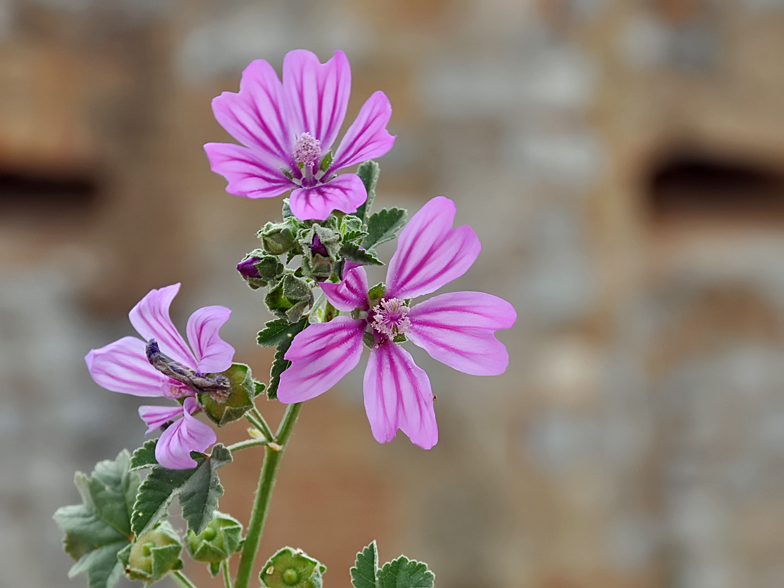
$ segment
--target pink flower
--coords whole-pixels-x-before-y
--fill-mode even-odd
[[[399,428],[416,444],[426,449],[435,445],[438,436],[430,382],[426,374],[396,341],[405,338],[427,351],[432,357],[460,371],[475,375],[497,375],[504,372],[508,364],[507,348],[494,337],[495,330],[513,327],[517,314],[508,302],[489,294],[478,292],[443,293],[411,307],[406,300],[430,293],[464,274],[475,261],[481,247],[475,232],[467,225],[451,229],[456,210],[453,201],[439,196],[426,204],[411,220],[400,235],[398,247],[390,263],[385,292],[379,301],[369,301],[367,276],[363,266],[347,265],[342,283],[321,283],[325,296],[335,308],[352,315],[338,317],[329,322],[312,325],[296,336],[285,356],[292,364],[281,376],[278,397],[284,403],[302,402],[329,390],[360,361],[364,338],[372,336],[373,345],[364,377],[365,407],[375,439],[380,442],[391,442]]]
[[[204,307],[194,312],[188,320],[186,331],[190,344],[190,349],[171,321],[168,308],[181,287],[179,283],[157,290],[153,288],[131,311],[128,318],[142,339],[128,336],[99,349],[91,350],[85,358],[90,374],[96,383],[111,391],[145,397],[165,397],[184,401],[182,406],[169,407],[155,406],[140,406],[139,414],[149,427],[147,434],[169,423],[156,446],[156,458],[162,466],[172,469],[184,469],[197,466],[190,456],[191,451],[204,452],[216,442],[216,435],[211,427],[195,419],[192,414],[199,409],[194,390],[180,381],[164,375],[150,364],[146,353],[147,341],[155,338],[161,351],[179,365],[196,374],[218,373],[228,369],[232,363],[234,348],[219,338],[219,329],[229,318],[231,311],[223,306]]]
[[[293,189],[290,200],[291,213],[303,220],[325,220],[333,210],[353,213],[367,198],[365,187],[356,174],[335,175],[336,171],[383,155],[391,149],[395,138],[385,130],[391,114],[391,106],[383,92],[377,91],[366,101],[335,152],[331,163],[324,160],[336,138],[345,117],[350,91],[351,77],[349,64],[344,52],[336,51],[332,59],[322,65],[315,54],[305,50],[288,52],[284,60],[282,84],[271,65],[263,60],[255,60],[243,72],[239,93],[225,92],[212,101],[213,111],[218,122],[244,146],[222,143],[207,143],[205,147],[213,171],[224,176],[229,183],[226,190],[231,194],[253,198],[274,197]]]

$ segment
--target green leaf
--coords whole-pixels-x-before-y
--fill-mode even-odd
[[[267,322],[264,329],[257,334],[257,343],[262,346],[276,346],[287,343],[289,344],[293,337],[302,330],[307,322],[307,318],[303,318],[296,323],[290,323],[284,319],[279,319]]]
[[[130,460],[130,469],[133,471],[153,466],[158,464],[155,454],[155,449],[158,439],[152,439],[145,442],[143,446],[135,450]]]
[[[159,465],[154,466],[148,476],[139,488],[133,508],[131,523],[132,529],[137,536],[145,533],[167,516],[168,508],[175,495],[179,496],[184,518],[188,524],[188,528],[199,534],[213,518],[213,514],[218,505],[218,497],[225,493],[217,475],[217,469],[232,461],[231,453],[221,444],[215,444],[211,455],[196,458],[197,464],[195,468],[180,470],[167,469]]]
[[[407,213],[404,209],[396,208],[391,208],[387,209],[383,209],[369,217],[367,221],[368,233],[361,245],[367,250],[372,250],[379,245],[395,238],[400,230],[405,226],[407,218]]]
[[[378,588],[433,588],[435,575],[430,571],[425,563],[411,560],[404,556],[401,556],[396,559],[384,565],[382,569],[378,572]]]
[[[375,194],[375,190],[380,172],[380,168],[377,162],[371,160],[363,163],[357,168],[357,174],[362,181],[366,189],[367,195],[367,200],[358,209],[354,215],[360,218],[364,222],[367,215],[371,209]]]
[[[378,554],[375,540],[362,551],[357,553],[355,566],[350,569],[352,583],[355,588],[377,588],[378,574]]]
[[[340,251],[342,257],[356,263],[363,265],[384,265],[372,252],[364,250],[357,245],[352,243],[344,243]]]
[[[299,322],[289,325],[293,328],[286,332],[285,336],[281,333],[280,338],[271,368],[270,379],[270,383],[267,389],[267,397],[271,400],[277,398],[277,391],[281,375],[292,363],[285,359],[284,355],[291,345],[293,339],[296,335],[307,327],[308,321],[304,316]]]
[[[63,548],[76,562],[69,572],[69,577],[87,572],[89,588],[109,588],[118,582],[123,567],[116,555],[129,544],[131,539],[131,506],[139,484],[139,475],[130,470],[130,454],[124,450],[114,461],[100,461],[89,478],[80,472],[75,475],[75,482],[84,504],[61,507],[55,512],[54,519],[65,535]]]
[[[208,394],[198,394],[198,400],[208,418],[219,426],[219,427],[242,418],[246,412],[254,406],[253,400],[256,394],[256,384],[253,379],[249,365],[234,362],[231,367],[221,374],[228,378],[230,383],[229,396],[222,402]]]

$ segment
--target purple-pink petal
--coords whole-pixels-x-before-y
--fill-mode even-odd
[[[183,418],[175,422],[164,431],[158,441],[155,451],[156,458],[159,464],[168,469],[186,469],[194,467],[198,464],[190,455],[190,451],[204,452],[216,442],[217,437],[213,429],[208,425],[199,421],[190,414],[199,408],[195,398],[186,398],[182,412]]]
[[[255,60],[243,71],[239,93],[224,92],[213,100],[212,105],[215,117],[229,134],[246,146],[254,150],[262,158],[270,163],[276,162],[281,166],[293,166],[292,143],[289,115],[286,109],[283,87],[274,69],[270,64],[263,60]]]
[[[208,306],[197,310],[190,316],[186,329],[188,339],[198,362],[197,369],[198,373],[217,373],[228,369],[231,365],[235,351],[233,347],[221,339],[219,335],[219,330],[228,320],[231,314],[231,310],[222,306]]]
[[[334,57],[322,65],[316,55],[306,50],[296,50],[288,53],[285,57],[283,65],[283,86],[290,119],[289,131],[294,137],[307,132],[320,141],[323,154],[330,149],[344,120],[350,94],[351,78],[350,66],[343,51],[336,51]]]
[[[495,338],[494,332],[499,329],[511,328],[516,320],[516,313],[511,304],[496,296],[479,292],[459,292],[439,295],[415,305],[408,314],[411,324],[409,338],[413,343],[427,351],[433,358],[462,372],[474,375],[499,375],[505,371],[509,361],[508,353],[504,345]]]
[[[153,338],[158,342],[162,352],[181,364],[191,369],[197,369],[196,360],[184,340],[171,321],[169,313],[170,304],[178,292],[180,287],[179,283],[159,289],[152,289],[129,313],[130,322],[146,342]]]
[[[362,351],[362,341],[365,322],[341,315],[329,322],[311,325],[296,336],[284,357],[293,363],[281,376],[277,394],[279,401],[286,403],[302,402],[317,396],[333,387],[339,380],[356,366],[360,359]]]
[[[340,169],[382,156],[388,152],[393,146],[395,139],[386,129],[392,112],[390,102],[383,92],[377,91],[365,102],[356,119],[348,129],[337,150],[331,169]]]
[[[301,188],[293,191],[290,198],[290,207],[293,215],[302,220],[325,220],[334,209],[346,213],[356,212],[357,208],[368,198],[364,185],[358,176],[354,174],[345,174],[335,178],[324,184],[319,184],[310,188]]]
[[[399,236],[397,249],[389,264],[386,293],[387,297],[410,298],[430,293],[464,274],[474,262],[480,251],[481,245],[474,231],[466,224],[452,230],[456,207],[452,201],[444,197],[436,197],[423,206],[411,219]]]
[[[355,309],[367,310],[369,306],[368,295],[368,283],[366,271],[363,267],[346,260],[343,272],[343,279],[340,283],[323,282],[319,284],[329,302],[338,310],[344,312],[349,312]]]
[[[229,182],[225,190],[230,194],[252,198],[266,198],[278,196],[296,185],[282,173],[279,168],[271,166],[259,157],[257,152],[242,146],[224,143],[208,143],[204,147],[211,165],[212,171],[221,175]]]
[[[179,405],[175,406],[157,406],[143,405],[138,408],[139,415],[148,426],[147,434],[153,432],[168,422],[173,421],[182,416],[183,412],[183,408]]]
[[[398,429],[402,430],[415,444],[426,449],[432,448],[438,440],[438,434],[433,403],[434,399],[427,374],[415,364],[411,355],[393,342],[386,342],[374,348],[371,352],[364,378],[364,398],[366,410],[374,438],[381,443],[392,441]]]
[[[111,391],[139,396],[153,397],[164,395],[164,391],[169,385],[170,380],[151,366],[147,359],[145,351],[145,342],[135,337],[125,337],[101,348],[92,350],[84,357],[90,373],[95,382],[102,387]]]

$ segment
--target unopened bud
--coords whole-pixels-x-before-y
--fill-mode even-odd
[[[265,302],[270,311],[282,318],[286,319],[291,323],[297,322],[309,308],[313,301],[312,291],[305,279],[301,279],[288,272],[274,287],[270,288],[265,298]]]
[[[332,273],[334,265],[340,258],[339,253],[341,242],[341,234],[318,224],[314,224],[310,229],[303,233],[298,242],[303,253],[302,271],[305,276],[317,281],[326,281]]]
[[[237,266],[238,272],[243,276],[250,287],[254,289],[265,287],[271,282],[277,281],[283,273],[284,269],[283,265],[277,256],[271,255],[260,249],[255,249],[248,254]]]
[[[269,222],[259,231],[258,236],[262,243],[263,249],[267,252],[274,255],[279,255],[287,252],[296,245],[296,219],[292,219],[283,223],[273,223]]]

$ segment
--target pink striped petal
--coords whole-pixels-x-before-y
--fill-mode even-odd
[[[198,362],[197,371],[202,374],[221,372],[230,368],[235,351],[233,347],[221,339],[219,335],[219,330],[228,320],[231,314],[231,310],[222,306],[209,306],[197,310],[189,318],[186,329],[188,339]]]
[[[182,416],[183,412],[183,408],[179,405],[175,406],[153,406],[145,405],[139,407],[138,411],[140,416],[148,426],[147,434],[153,432],[168,422],[173,421]]]
[[[199,408],[195,398],[186,398],[184,405],[183,418],[170,426],[164,431],[158,441],[155,451],[156,458],[159,464],[168,469],[186,469],[195,467],[197,463],[190,455],[190,451],[204,452],[216,442],[217,437],[213,429],[208,425],[199,421],[190,414]]]
[[[439,295],[414,306],[408,314],[412,326],[408,338],[418,346],[424,349],[435,359],[464,373],[487,376],[502,374],[508,365],[509,357],[505,346],[495,338],[494,332],[499,329],[511,328],[516,321],[516,313],[511,304],[496,296],[479,292],[458,292]]]
[[[474,262],[480,251],[481,245],[474,231],[466,224],[452,230],[456,208],[452,201],[444,197],[436,197],[423,206],[411,219],[399,236],[397,249],[389,264],[386,293],[386,297],[411,298],[430,293],[464,274]]]
[[[180,287],[179,283],[164,288],[151,290],[129,313],[130,322],[146,342],[153,338],[158,342],[162,352],[181,364],[191,369],[197,369],[196,360],[170,319],[169,310],[171,302],[178,292]]]
[[[330,149],[344,120],[349,98],[351,82],[351,74],[348,60],[342,51],[336,51],[334,57],[322,65],[316,55],[306,50],[296,50],[288,53],[285,57],[283,65],[283,85],[291,120],[290,131],[294,137],[307,132],[320,141],[323,154]]]
[[[271,166],[258,157],[258,153],[242,146],[224,143],[208,143],[204,147],[211,165],[212,171],[221,175],[229,182],[225,190],[230,194],[252,198],[265,198],[279,196],[296,185],[282,174],[279,168]]]
[[[319,284],[324,292],[327,299],[338,311],[347,312],[357,309],[367,310],[369,306],[368,297],[368,283],[366,271],[363,267],[346,260],[343,272],[343,280],[338,283],[323,282]]]
[[[382,156],[392,148],[395,138],[386,130],[392,111],[388,98],[383,92],[377,91],[366,101],[356,119],[349,128],[342,140],[335,154],[335,159],[330,169],[340,169],[375,158]]]
[[[257,153],[258,157],[269,163],[291,168],[294,164],[292,153],[292,137],[285,101],[283,87],[274,69],[265,60],[255,60],[243,71],[239,93],[224,92],[212,101],[212,106],[216,119],[230,135]]]
[[[99,349],[91,350],[85,358],[90,373],[95,382],[102,387],[111,391],[138,396],[153,397],[164,395],[164,391],[169,385],[170,379],[159,372],[148,362],[145,351],[146,343],[135,337],[125,337]]]
[[[398,429],[402,430],[414,444],[429,450],[437,443],[438,434],[433,403],[434,399],[427,374],[415,364],[411,355],[393,342],[385,342],[372,350],[364,377],[364,398],[366,410],[374,438],[381,443],[392,441]]]
[[[311,325],[296,336],[284,357],[292,362],[290,367],[282,374],[277,394],[280,401],[287,404],[308,400],[317,396],[328,390],[357,365],[361,357],[363,332],[365,327],[365,321],[355,320],[346,316],[340,316],[329,322]]]
[[[325,220],[334,209],[347,213],[355,212],[360,205],[368,198],[364,185],[358,176],[354,174],[344,174],[333,179],[327,183],[308,188],[295,189],[292,193],[290,199],[290,207],[293,215],[302,220]]]

